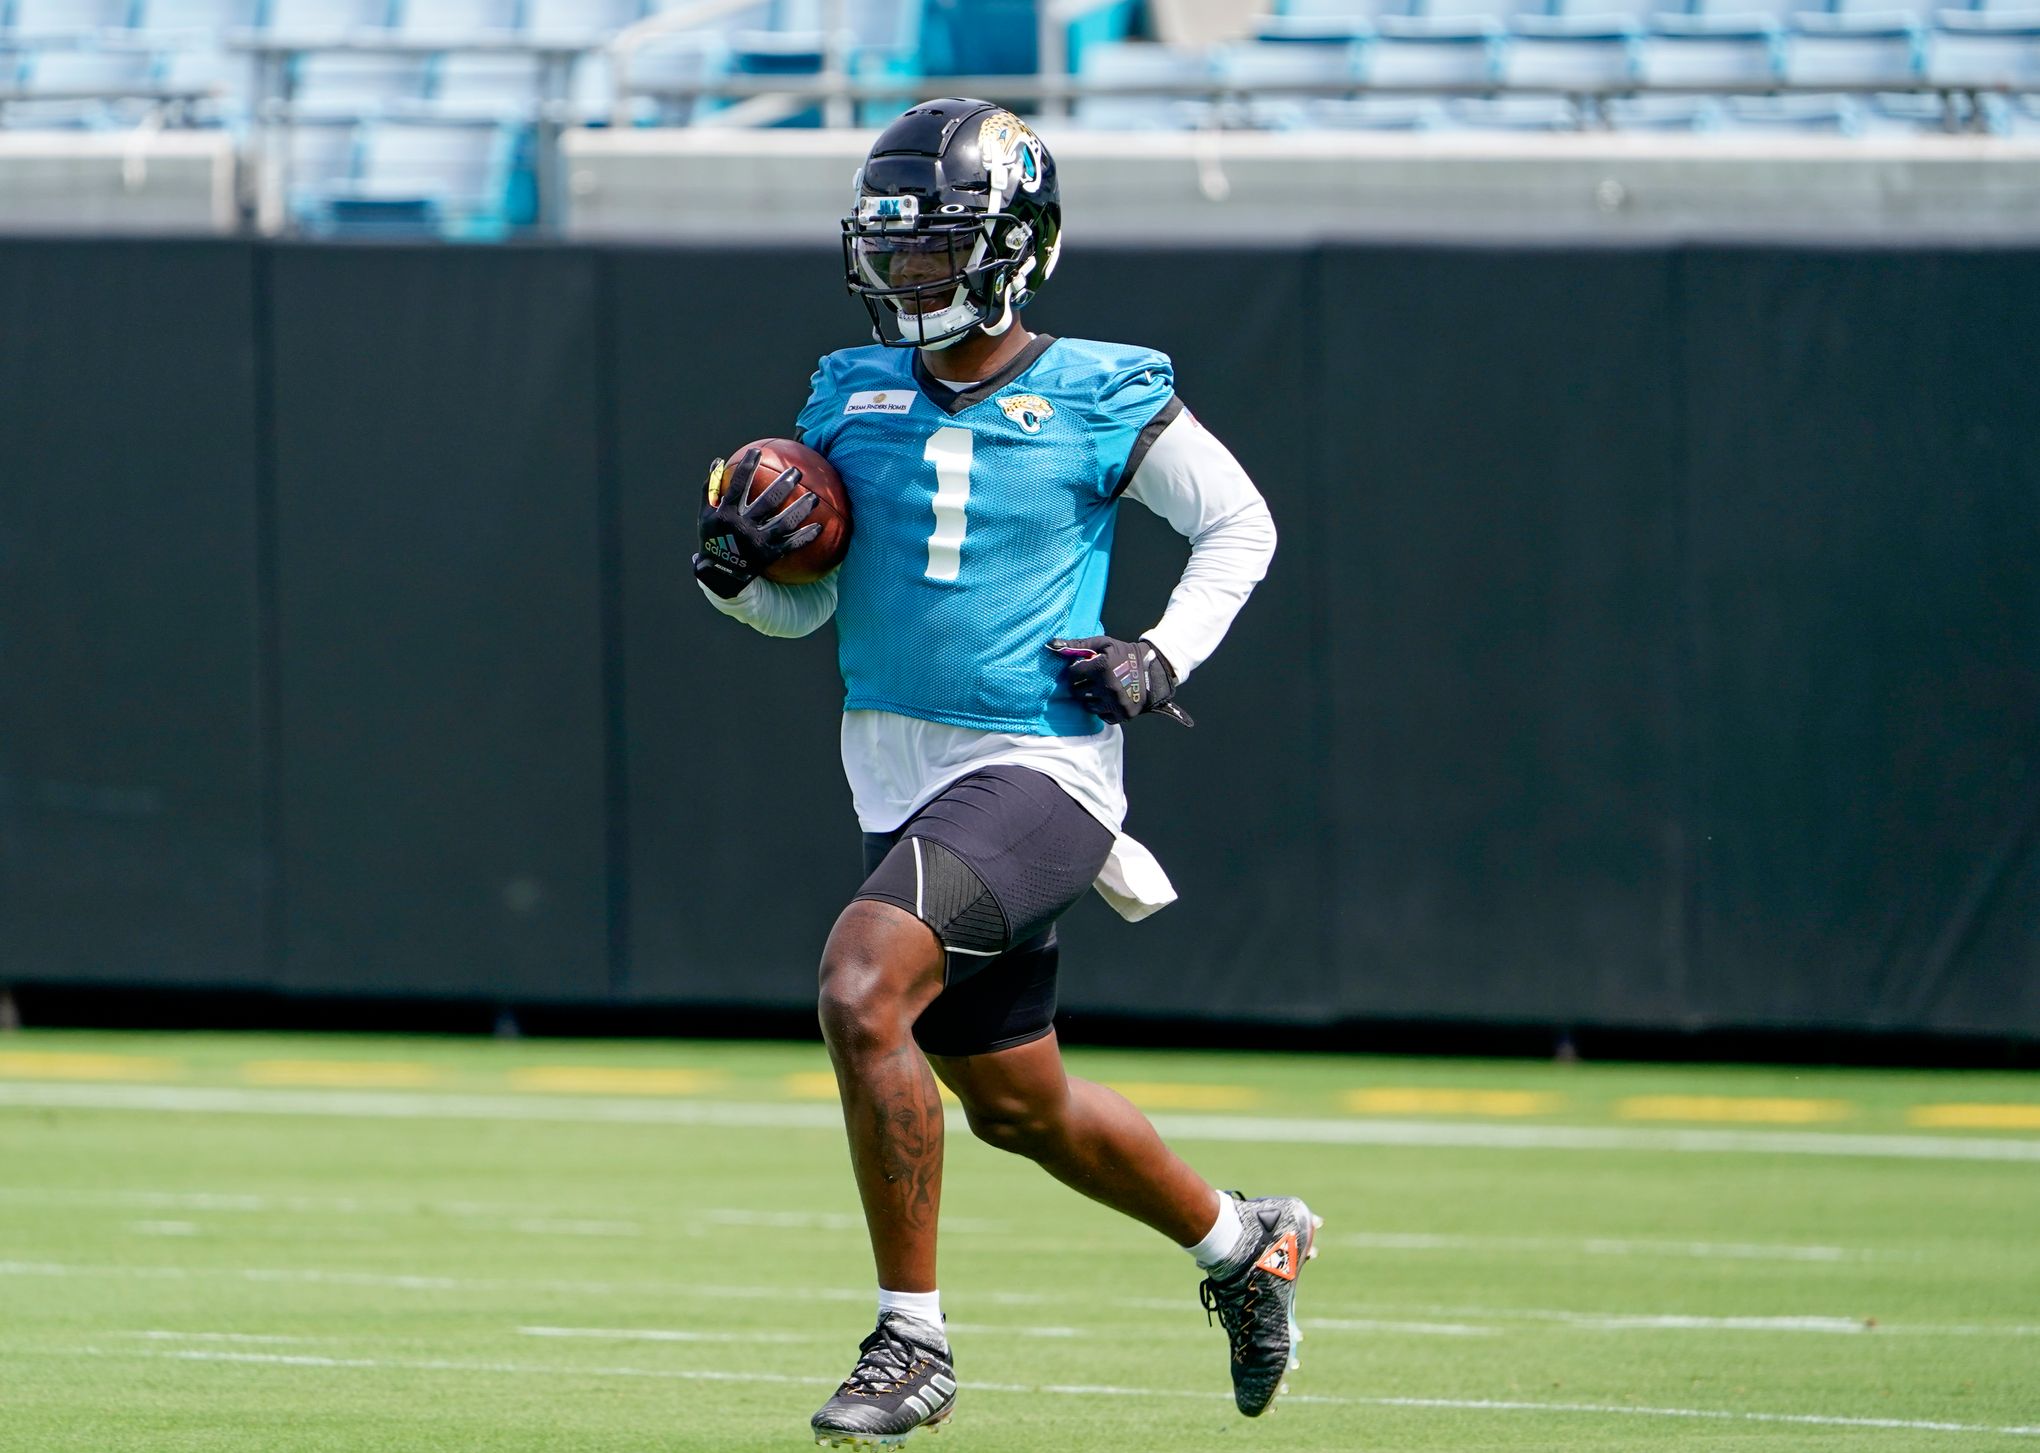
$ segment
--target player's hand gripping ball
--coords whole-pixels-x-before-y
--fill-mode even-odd
[[[711,467],[699,520],[701,551],[694,556],[694,574],[705,586],[724,598],[735,596],[760,574],[780,584],[806,584],[820,579],[842,562],[851,535],[848,496],[839,476],[823,455],[792,440],[769,438],[748,444]]]

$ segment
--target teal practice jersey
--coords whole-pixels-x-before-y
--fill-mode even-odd
[[[829,458],[851,495],[852,542],[839,572],[836,620],[847,709],[874,709],[987,731],[1054,736],[1086,735],[1104,726],[1067,691],[1063,661],[1045,648],[1051,638],[1099,635],[1118,497],[1156,436],[1178,413],[1169,358],[1152,350],[1039,335],[1000,375],[956,394],[924,372],[916,352],[873,346],[839,351],[822,358],[799,422],[802,440]]]

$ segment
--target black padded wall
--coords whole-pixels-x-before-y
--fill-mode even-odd
[[[1336,702],[1327,729],[1339,747],[1329,803],[1340,877],[1333,914],[1338,1010],[1347,1015],[1425,1016],[1439,1012],[1560,1022],[1591,1001],[1595,1017],[1658,1023],[1682,1013],[1678,769],[1678,411],[1671,258],[1661,251],[1530,251],[1414,247],[1352,248],[1325,259],[1324,320],[1335,365],[1323,373],[1319,417],[1343,476],[1321,521],[1335,559],[1323,600],[1335,643],[1326,662]]]
[[[2040,479],[2040,420],[2028,367],[2040,332],[2040,255],[1949,248],[1929,255],[1746,248],[1700,251],[1682,260],[1680,331],[1689,463],[1683,489],[1691,627],[1688,723],[1695,962],[1691,1003],[1712,1022],[1997,1032],[2040,1025]]]
[[[0,241],[0,979],[245,985],[266,978],[263,724],[258,670],[260,408],[253,250],[222,244]]]
[[[1473,247],[1417,242],[1261,249],[1075,248],[1031,320],[1050,332],[1152,343],[1175,356],[1181,394],[1264,486],[1283,537],[1271,577],[1183,697],[1199,727],[1137,721],[1129,733],[1130,827],[1169,867],[1183,902],[1138,926],[1087,900],[1068,923],[1064,1010],[1324,1022],[1355,1017],[2040,1034],[2040,421],[2021,367],[2040,322],[2040,251],[1799,246]],[[809,1004],[822,937],[857,878],[857,832],[838,764],[833,632],[771,642],[714,613],[687,573],[702,474],[711,456],[792,426],[815,356],[864,336],[829,250],[341,247],[42,242],[0,246],[0,982],[273,984],[287,990],[784,1008]],[[1136,505],[1124,509],[1107,623],[1133,635],[1157,618],[1186,546]]]
[[[840,267],[831,254],[745,250],[738,252],[629,251],[609,258],[614,332],[626,760],[629,785],[629,932],[624,993],[632,999],[785,1006],[811,1002],[821,945],[838,911],[861,880],[859,836],[839,762],[840,679],[836,675],[833,626],[800,640],[769,640],[714,612],[690,574],[698,510],[709,462],[758,437],[790,435],[819,355],[856,340],[861,311],[841,290]]]
[[[280,247],[269,252],[277,530],[280,798],[285,940],[277,978],[285,987],[568,999],[607,996],[609,987],[601,543],[605,415],[597,259],[582,253],[493,249]]]

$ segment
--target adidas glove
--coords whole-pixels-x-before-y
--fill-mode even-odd
[[[802,477],[799,468],[787,468],[746,505],[745,500],[760,463],[760,451],[753,447],[728,468],[720,458],[711,467],[699,520],[700,550],[692,559],[695,578],[723,600],[733,598],[774,562],[813,540],[821,532],[821,523],[802,524],[818,505],[814,494],[803,491],[789,503]]]
[[[1176,683],[1172,668],[1155,645],[1144,639],[1129,643],[1105,635],[1074,640],[1052,640],[1047,647],[1068,662],[1067,674],[1073,693],[1085,707],[1107,722],[1120,723],[1143,713],[1158,712],[1186,726],[1194,725],[1190,716],[1172,702]]]

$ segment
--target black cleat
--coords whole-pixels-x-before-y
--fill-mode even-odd
[[[1214,1312],[1228,1334],[1236,1405],[1247,1417],[1259,1417],[1286,1387],[1285,1374],[1299,1366],[1293,1348],[1303,1337],[1294,1317],[1296,1282],[1304,1263],[1316,1256],[1315,1235],[1322,1222],[1300,1198],[1274,1197],[1240,1201],[1239,1211],[1245,1234],[1239,1251],[1226,1266],[1214,1269],[1199,1289],[1208,1317]]]
[[[827,1447],[890,1448],[901,1446],[917,1427],[937,1432],[952,1414],[957,1389],[950,1350],[939,1341],[924,1340],[930,1328],[894,1312],[882,1313],[875,1329],[860,1345],[860,1359],[850,1376],[810,1422],[818,1445]]]

